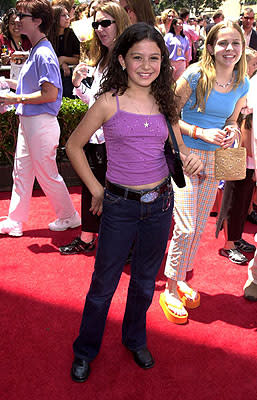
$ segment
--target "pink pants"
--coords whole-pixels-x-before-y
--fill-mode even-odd
[[[182,75],[186,68],[186,62],[185,60],[181,60],[175,61],[170,60],[170,63],[173,68],[173,79],[176,81]]]
[[[17,144],[14,162],[12,195],[9,210],[9,217],[14,220],[20,222],[25,222],[28,217],[30,202],[35,176],[42,189],[49,200],[58,218],[70,218],[76,211],[71,200],[69,193],[62,177],[59,175],[56,163],[56,150],[59,144],[60,128],[56,117],[48,114],[42,114],[34,116],[20,116],[20,120]]]

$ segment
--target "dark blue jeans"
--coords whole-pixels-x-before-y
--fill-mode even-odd
[[[90,288],[86,298],[79,335],[73,345],[75,356],[88,361],[93,360],[98,353],[100,348],[106,320],[111,301],[118,284],[128,255],[133,242],[135,243],[131,265],[131,276],[128,291],[126,308],[122,326],[122,341],[125,346],[134,351],[138,350],[146,346],[146,313],[152,301],[155,285],[155,279],[161,264],[166,248],[170,228],[173,205],[173,192],[168,191],[159,196],[153,203],[147,204],[117,196],[106,190],[103,207],[103,213],[100,227],[94,273],[93,272]]]

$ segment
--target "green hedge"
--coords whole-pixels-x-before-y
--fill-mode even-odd
[[[88,108],[86,104],[79,99],[63,98],[62,104],[58,115],[58,119],[61,129],[61,133],[58,152],[56,153],[59,160],[66,158],[65,149],[65,144],[70,135],[82,119]],[[18,128],[18,116],[14,114],[16,110],[12,110],[0,115],[0,164],[13,164],[13,159],[15,151]]]

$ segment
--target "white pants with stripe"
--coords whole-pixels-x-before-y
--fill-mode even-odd
[[[56,161],[56,150],[59,144],[60,128],[56,117],[48,114],[42,114],[34,116],[20,116],[20,120],[16,150],[14,162],[12,195],[9,210],[9,217],[14,220],[20,222],[24,222],[28,219],[29,207],[35,176],[42,189],[49,200],[58,218],[69,218],[76,212],[66,186],[58,171]]]

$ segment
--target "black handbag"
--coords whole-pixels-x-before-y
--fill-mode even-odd
[[[168,138],[165,143],[164,150],[164,152],[169,170],[170,174],[176,185],[180,188],[182,188],[186,186],[185,178],[184,176],[183,169],[183,165],[181,160],[178,146],[176,138],[169,120],[166,116],[167,127],[168,126],[169,131]]]

